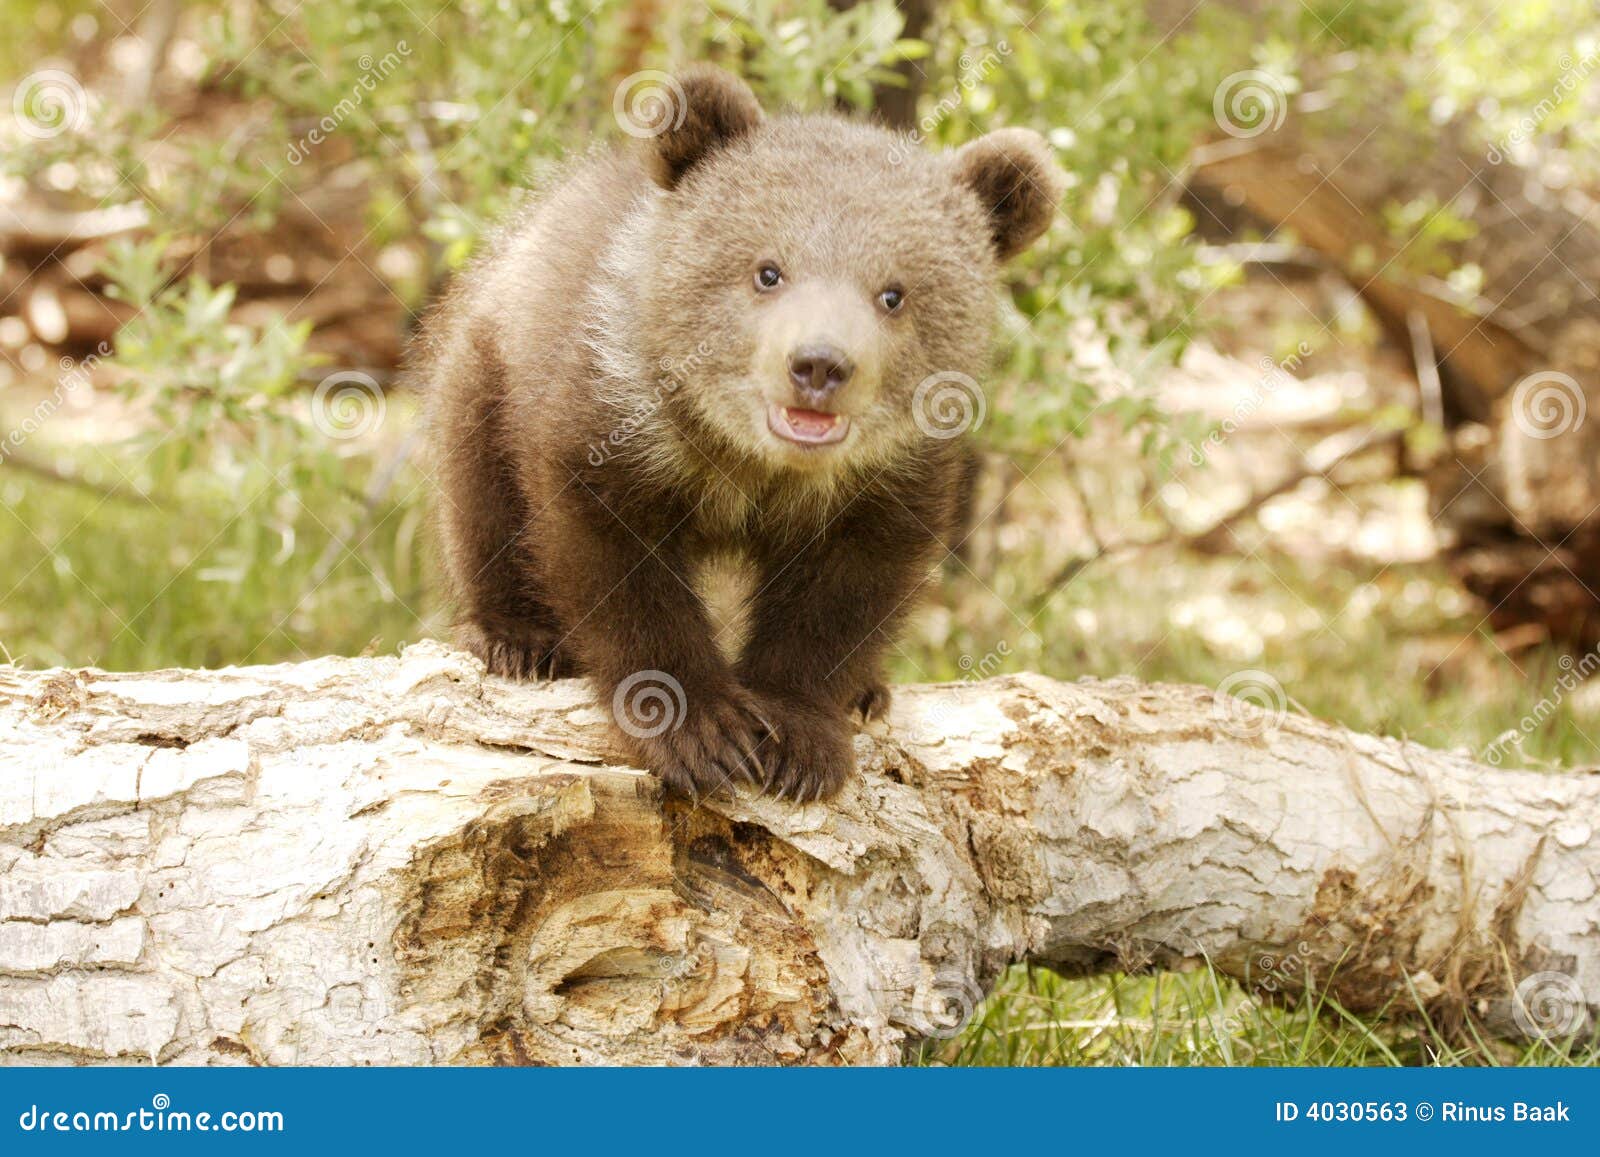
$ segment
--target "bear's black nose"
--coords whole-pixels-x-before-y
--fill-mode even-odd
[[[824,395],[833,391],[848,381],[854,372],[854,364],[847,355],[836,347],[825,344],[808,344],[797,348],[788,356],[788,369],[791,380],[798,389],[809,394]]]

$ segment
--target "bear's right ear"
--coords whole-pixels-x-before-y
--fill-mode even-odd
[[[677,102],[664,129],[649,142],[650,174],[662,188],[674,189],[689,171],[710,154],[752,131],[762,120],[762,111],[750,87],[741,79],[712,65],[695,65],[683,71],[670,82],[668,99]]]

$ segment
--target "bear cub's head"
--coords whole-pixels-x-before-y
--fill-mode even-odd
[[[997,270],[1048,228],[1064,187],[1041,136],[1022,129],[1001,129],[942,156],[928,153],[903,135],[829,116],[765,116],[747,85],[725,72],[703,66],[678,74],[662,130],[643,144],[656,191],[642,202],[621,265],[634,322],[635,351],[646,364],[673,367],[674,386],[666,402],[674,426],[697,443],[777,470],[826,475],[848,466],[872,470],[947,432],[926,409],[939,402],[923,384],[979,379],[986,368],[998,314]]]

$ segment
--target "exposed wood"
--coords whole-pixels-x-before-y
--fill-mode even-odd
[[[393,656],[208,672],[0,671],[0,1060],[237,1063],[893,1063],[916,1036],[953,1031],[1005,964],[1026,960],[1071,974],[1213,963],[1226,974],[1291,994],[1309,979],[1356,1013],[1392,1013],[1421,999],[1436,1018],[1507,1030],[1512,986],[1532,973],[1559,972],[1578,994],[1567,1018],[1578,1031],[1600,1010],[1600,777],[1493,771],[1457,755],[1361,735],[1196,688],[1021,677],[899,690],[890,718],[856,740],[863,775],[832,804],[797,807],[744,795],[692,805],[663,796],[654,778],[616,763],[608,719],[579,682],[513,686],[436,643]]]

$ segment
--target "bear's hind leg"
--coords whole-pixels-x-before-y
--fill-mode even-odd
[[[491,673],[519,680],[571,677],[580,674],[558,616],[545,599],[530,551],[527,526],[521,515],[526,505],[515,491],[505,489],[494,500],[460,504],[451,511],[453,548],[449,557],[461,613],[457,628],[457,644],[481,658]]]
[[[490,673],[518,680],[555,679],[577,676],[579,671],[569,652],[562,645],[562,637],[554,627],[526,619],[509,619],[496,616],[483,616],[465,620],[456,627],[457,644],[483,661]]]
[[[570,648],[562,646],[566,633],[542,590],[536,570],[530,506],[506,453],[505,407],[507,395],[503,371],[487,339],[462,349],[439,370],[440,407],[436,418],[444,560],[460,615],[456,634],[457,644],[481,658],[491,673],[517,679],[558,678],[579,674]]]

